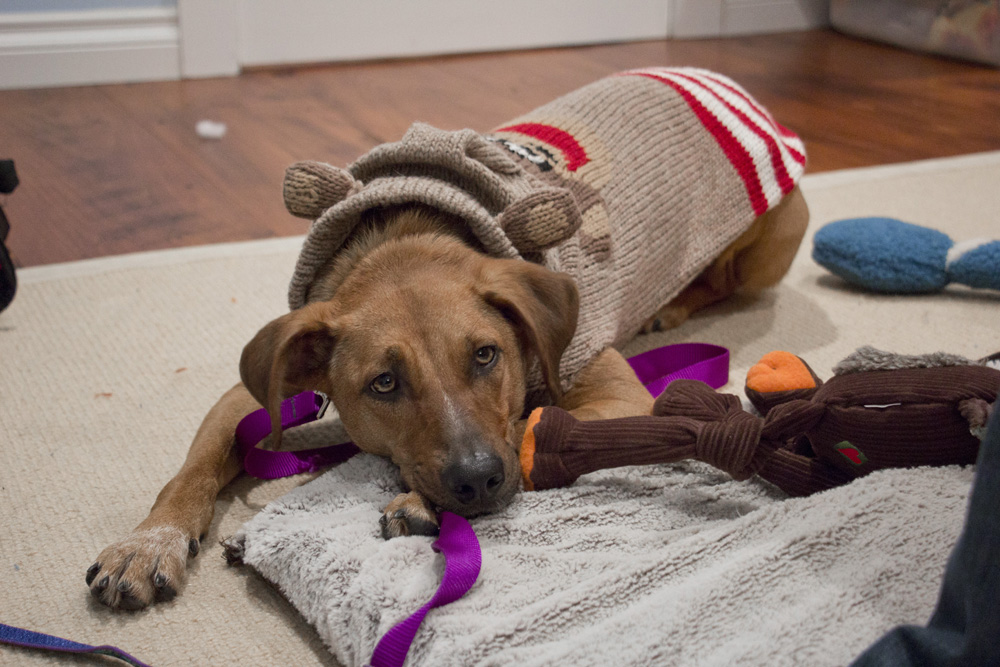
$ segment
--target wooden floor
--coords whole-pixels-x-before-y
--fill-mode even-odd
[[[651,65],[693,65],[717,70],[736,79],[806,141],[811,172],[1000,149],[1000,70],[911,53],[823,31],[729,39],[655,42],[390,62],[257,71],[227,79],[0,92],[0,157],[14,158],[22,184],[3,204],[13,228],[7,243],[20,267],[143,250],[305,233],[307,223],[286,213],[280,200],[283,169],[295,160],[314,159],[345,165],[377,143],[398,139],[414,119],[448,129],[467,127],[484,130],[596,78],[626,68]],[[229,131],[221,141],[198,139],[193,128],[201,118],[227,122]]]

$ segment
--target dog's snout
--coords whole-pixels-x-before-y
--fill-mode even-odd
[[[495,454],[480,454],[468,456],[446,467],[442,473],[442,481],[448,492],[461,504],[468,505],[492,500],[503,485],[505,478],[504,467],[501,458]]]

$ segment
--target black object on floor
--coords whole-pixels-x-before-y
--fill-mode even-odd
[[[5,243],[9,230],[9,222],[0,206],[0,312],[7,307],[13,299],[16,291],[16,276],[13,262],[7,249]],[[18,186],[18,180],[13,161],[9,160],[0,160],[0,194],[9,194]]]

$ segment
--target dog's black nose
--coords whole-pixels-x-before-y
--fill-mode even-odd
[[[478,453],[474,455],[467,456],[446,467],[442,473],[442,480],[445,487],[459,503],[466,505],[492,500],[505,481],[505,475],[502,461],[498,455]]]

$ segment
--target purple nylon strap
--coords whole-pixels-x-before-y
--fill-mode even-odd
[[[449,512],[442,512],[440,536],[431,547],[445,557],[445,570],[439,587],[433,597],[415,613],[392,628],[382,637],[376,646],[369,664],[373,667],[402,667],[410,646],[422,621],[430,609],[450,603],[462,597],[477,580],[482,560],[480,546],[474,531],[464,518]]]
[[[119,648],[107,645],[92,646],[37,632],[31,631],[0,623],[0,644],[7,644],[24,648],[39,649],[66,653],[103,655],[116,658],[136,667],[149,667],[146,663],[142,662]]]
[[[262,479],[274,479],[306,472],[314,472],[326,466],[345,461],[360,451],[352,442],[299,451],[271,451],[259,449],[255,446],[271,432],[271,421],[266,409],[260,409],[246,416],[237,426],[235,435],[238,449],[243,458],[244,469],[249,475]],[[329,402],[322,394],[313,392],[303,392],[283,401],[281,405],[281,420],[283,428],[290,428],[319,419]]]
[[[730,350],[721,346],[702,343],[682,343],[660,347],[632,357],[627,360],[648,391],[655,397],[659,396],[670,382],[677,379],[692,379],[702,381],[717,390],[728,382]]]

